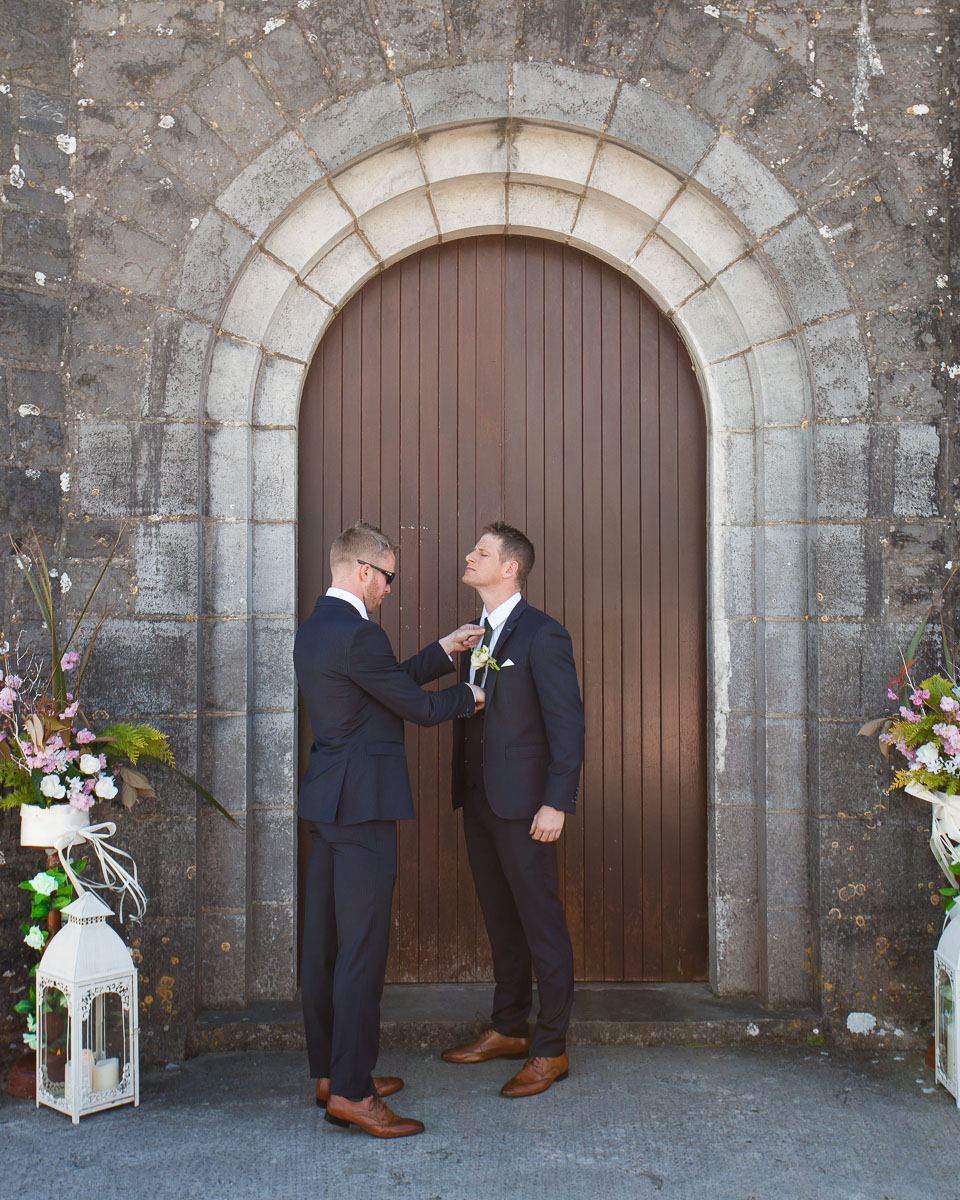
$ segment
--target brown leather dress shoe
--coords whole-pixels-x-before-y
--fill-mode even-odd
[[[373,1077],[373,1083],[379,1097],[389,1096],[402,1089],[404,1085],[403,1079],[396,1077]],[[330,1093],[330,1080],[326,1076],[317,1080],[316,1089],[316,1102],[318,1107],[326,1109]]]
[[[477,1063],[500,1057],[516,1059],[524,1058],[529,1053],[529,1039],[520,1037],[509,1037],[498,1033],[491,1028],[484,1032],[478,1040],[471,1045],[446,1049],[440,1054],[443,1060],[454,1063]]]
[[[352,1102],[343,1097],[332,1095],[328,1098],[325,1121],[341,1127],[354,1126],[375,1137],[388,1138],[398,1138],[423,1133],[424,1124],[417,1120],[399,1116],[387,1107],[379,1097],[372,1096],[356,1102]]]
[[[554,1081],[566,1079],[569,1066],[567,1054],[563,1054],[557,1057],[535,1057],[528,1059],[523,1068],[501,1088],[501,1095],[510,1098],[518,1098],[538,1094],[548,1089]]]

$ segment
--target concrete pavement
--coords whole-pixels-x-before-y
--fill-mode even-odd
[[[92,1115],[75,1127],[61,1114],[4,1096],[0,1101],[0,1200],[36,1195],[91,1197],[95,1200],[209,1200],[299,1200],[304,1196],[336,1200],[504,1200],[593,1200],[931,1200],[960,1200],[960,1114],[916,1053],[834,1051],[813,1046],[580,1047],[573,1051],[570,1077],[539,1097],[508,1102],[497,1093],[515,1064],[496,1061],[466,1068],[444,1064],[434,1050],[385,1050],[378,1070],[403,1075],[408,1086],[390,1101],[395,1111],[425,1120],[428,1130],[418,1137],[390,1143],[328,1125],[314,1104],[304,1056],[297,1052],[209,1054],[143,1076],[141,1105]]]

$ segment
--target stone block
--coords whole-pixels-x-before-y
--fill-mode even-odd
[[[245,713],[248,705],[248,646],[249,624],[245,619],[208,620],[202,624],[201,693],[201,703],[204,713]]]
[[[259,343],[287,292],[296,286],[293,274],[266,255],[259,252],[244,268],[235,285],[220,323],[223,330]]]
[[[332,171],[373,148],[410,133],[410,125],[399,88],[394,81],[375,86],[331,107],[315,117],[307,118],[299,127],[306,141],[315,151],[328,170]]]
[[[249,236],[224,219],[219,213],[207,211],[186,248],[176,306],[190,313],[211,320],[216,320],[222,309],[229,287],[251,249],[252,243]]]
[[[308,288],[298,283],[290,289],[276,311],[264,336],[263,342],[266,349],[289,356],[303,363],[309,362],[324,330],[332,315],[331,307]]]
[[[277,430],[255,430],[252,435],[253,501],[253,517],[259,521],[289,521],[296,518],[297,439],[295,429]]]
[[[818,425],[815,429],[814,481],[818,517],[823,518],[850,518],[865,517],[870,507],[870,428],[863,424],[846,425]]]
[[[640,209],[654,220],[658,218],[677,194],[681,186],[681,179],[644,156],[605,140],[602,144],[589,180],[590,188],[604,192]]]
[[[459,45],[461,57],[482,62],[511,58],[516,54],[518,14],[514,0],[488,0],[482,5],[475,4],[475,0],[447,0],[446,10],[449,14],[453,32]]]
[[[641,61],[654,31],[648,6],[638,5],[632,0],[606,0],[603,6],[593,11],[584,30],[577,56],[579,61],[588,64],[594,69],[606,68],[622,78],[631,79],[636,77],[636,62]]]
[[[849,621],[821,623],[818,632],[818,713],[821,717],[851,720],[862,715],[864,721],[890,710],[891,704],[886,695],[889,681],[896,676],[901,663],[900,652],[908,644],[913,629],[904,630],[902,646],[888,624]],[[879,754],[879,748],[874,740],[873,745]]]
[[[252,892],[254,903],[282,904],[292,908],[297,899],[297,823],[295,803],[296,791],[295,781],[292,777],[287,780],[290,802],[282,808],[255,808],[249,812],[247,820],[248,833],[253,849]]]
[[[745,899],[755,897],[761,884],[758,874],[758,814],[754,808],[726,807],[716,813],[716,827],[713,859],[718,893]]]
[[[205,612],[234,616],[245,614],[247,606],[247,566],[249,555],[250,526],[245,521],[223,521],[207,520],[203,527],[203,550],[204,572],[203,596]]]
[[[812,372],[816,416],[822,418],[856,418],[866,416],[870,410],[868,368],[856,316],[847,316],[807,327],[803,332],[803,340],[806,347]]]
[[[360,217],[358,223],[370,245],[384,266],[388,265],[394,260],[434,243],[439,240],[439,231],[424,189],[409,193],[371,210]]]
[[[84,422],[79,429],[78,461],[74,465],[77,496],[76,501],[82,513],[97,516],[128,516],[133,508],[133,486],[134,458],[132,434],[129,425],[120,423]]]
[[[4,527],[13,530],[27,530],[32,526],[38,533],[55,536],[60,527],[60,512],[61,496],[58,478],[55,472],[45,472],[30,468],[26,470],[16,467],[0,466],[0,510]]]
[[[218,134],[243,160],[279,135],[285,125],[275,106],[239,58],[234,57],[227,60],[195,88],[189,99],[190,106],[214,126]]]
[[[740,320],[739,315],[721,288],[713,286],[695,294],[676,311],[675,318],[699,361],[705,363],[715,362],[741,353],[749,347],[750,340]]]
[[[710,625],[713,639],[714,687],[713,707],[722,712],[739,711],[754,712],[757,704],[756,686],[757,680],[756,648],[757,626],[750,620],[713,620]]]
[[[514,65],[511,115],[518,118],[528,118],[581,128],[601,130],[607,121],[616,90],[617,81],[613,78],[543,62],[521,62]]]
[[[83,414],[84,419],[137,419],[141,414],[143,386],[141,380],[145,369],[144,356],[140,353],[118,355],[82,349],[73,353],[70,360],[70,404]]]
[[[931,371],[922,370],[889,370],[880,372],[875,376],[878,398],[878,416],[882,419],[906,420],[910,422],[935,422],[944,416],[948,400],[947,389]]]
[[[797,342],[793,339],[787,338],[752,348],[746,359],[757,400],[757,422],[771,425],[799,425],[810,416],[811,405],[808,398],[806,374]]]
[[[198,960],[198,987],[200,1004],[206,1008],[240,1008],[246,1003],[246,990],[247,922],[245,913],[223,913],[209,907],[199,919]]]
[[[289,711],[295,707],[296,691],[292,653],[296,621],[292,618],[268,618],[253,620],[253,675],[250,708],[258,710],[274,710]]]
[[[756,898],[743,899],[725,894],[716,896],[714,905],[715,959],[712,981],[719,995],[755,994],[759,987],[759,963],[760,943],[758,927],[759,912]]]
[[[12,452],[18,465],[30,469],[60,469],[64,464],[64,439],[61,418],[35,415],[28,411],[24,416],[14,412],[12,423]]]
[[[764,518],[769,521],[806,521],[811,514],[807,491],[808,460],[812,451],[812,432],[799,427],[767,428],[762,431],[763,478],[762,482]]]
[[[807,1007],[815,1002],[814,985],[809,966],[814,957],[816,942],[814,923],[807,908],[796,911],[768,911],[765,920],[765,977],[763,987],[763,1001],[771,1007]]]
[[[311,190],[303,199],[267,237],[265,243],[267,249],[300,276],[305,277],[324,254],[353,228],[353,217],[330,186],[325,184]]]
[[[44,93],[28,87],[20,87],[19,92],[19,129],[42,133],[58,134],[65,131],[67,123],[67,100],[63,96]]]
[[[75,345],[86,344],[101,349],[117,353],[130,350],[143,350],[149,348],[151,335],[154,329],[163,327],[164,321],[153,301],[143,301],[114,289],[76,279],[73,286],[72,322],[71,329],[72,339]]]
[[[805,525],[767,525],[763,532],[764,562],[764,611],[767,617],[804,617],[809,610],[807,557],[808,551],[808,531]]]
[[[199,781],[210,790],[231,815],[243,819],[248,806],[248,786],[249,721],[246,715],[205,715],[200,719],[200,768]],[[222,848],[224,861],[221,870],[236,874],[236,854],[242,866],[248,839],[248,832],[231,823],[215,810],[207,809],[199,817],[201,846],[207,849],[207,835],[213,830],[218,833],[217,844]],[[246,888],[245,871],[241,867],[237,900],[226,900],[220,886],[209,887],[208,871],[203,870],[205,855],[201,857],[201,884],[205,901],[218,906],[242,906]]]
[[[294,121],[330,99],[331,89],[329,80],[297,25],[289,22],[273,30],[252,48],[250,59],[270,93],[278,99]]]
[[[69,244],[65,220],[15,212],[8,212],[4,215],[2,227],[2,252],[5,265],[12,267],[19,267],[32,273],[41,272],[51,281],[64,277],[68,269]]]
[[[368,86],[386,77],[388,73],[382,51],[367,8],[362,0],[341,0],[335,5],[315,5],[298,13],[300,23],[307,31],[307,38],[325,64],[325,70],[335,91],[339,94],[354,92],[361,86]]]
[[[721,122],[729,122],[754,102],[755,95],[762,94],[768,81],[774,81],[782,68],[774,55],[754,38],[735,30],[725,38],[719,55],[713,63],[705,81],[696,93],[696,105]]]
[[[292,999],[296,992],[297,968],[296,907],[292,904],[256,903],[250,908],[252,929],[250,963],[250,994],[261,999]]]
[[[28,366],[35,367],[42,365],[37,360],[49,359],[59,362],[61,351],[61,337],[64,321],[64,305],[62,300],[28,291],[0,288],[0,353],[6,361],[22,359]]]
[[[506,191],[503,179],[470,177],[466,179],[447,179],[431,187],[431,199],[440,231],[443,236],[469,231],[477,235],[488,233],[504,233],[506,223]]]
[[[581,205],[573,231],[572,241],[585,246],[618,266],[633,261],[644,238],[651,228],[651,220],[636,208],[611,198],[599,197],[595,194],[588,194]]]
[[[266,354],[263,359],[257,380],[254,401],[254,425],[264,427],[296,427],[301,391],[305,374],[302,364]]]
[[[144,425],[136,445],[135,492],[138,511],[150,516],[198,516],[200,508],[201,435],[196,425],[171,422]]]
[[[509,183],[507,192],[508,214],[508,228],[510,233],[531,233],[535,235],[546,233],[566,233],[571,230],[577,213],[579,198],[575,192],[521,183]]]
[[[150,135],[156,157],[176,168],[176,173],[199,194],[211,199],[220,192],[224,180],[232,179],[242,167],[241,159],[188,105],[182,104],[165,113],[157,120],[170,119],[164,125],[156,124]]]
[[[322,178],[322,169],[302,137],[292,130],[270,145],[246,168],[242,171],[218,197],[217,208],[259,238],[283,212],[297,202],[304,193]]]
[[[192,810],[179,812],[172,818],[157,818],[153,799],[142,802],[132,813],[120,815],[114,806],[97,806],[91,815],[94,821],[112,820],[117,822],[116,844],[129,853],[138,865],[140,882],[148,899],[148,925],[164,920],[193,918],[195,911],[195,890],[184,868],[196,861],[196,825]],[[160,975],[171,973],[165,969],[160,970],[161,956],[154,953],[139,963],[143,993],[155,995]],[[140,766],[155,786],[162,789],[170,774],[156,764],[142,762]],[[127,925],[123,932],[128,935],[132,927]]]
[[[725,269],[717,279],[717,286],[722,287],[739,317],[752,344],[774,340],[793,329],[795,321],[769,273],[756,255],[749,255]]]
[[[852,816],[878,817],[887,801],[887,788],[890,782],[890,768],[881,755],[876,740],[858,736],[861,714],[857,714],[854,721],[819,721],[815,760],[816,790],[811,796],[816,800],[820,817],[838,817],[846,824]],[[831,839],[842,842],[848,834],[838,831]],[[926,823],[929,837],[929,812],[917,817]]]
[[[233,339],[221,333],[214,342],[205,396],[205,409],[208,420],[228,424],[247,424],[251,418],[254,391],[261,358],[260,348]]]
[[[765,243],[764,250],[780,274],[801,320],[805,322],[839,313],[851,307],[844,285],[823,239],[814,229],[806,218],[801,217],[792,221]]]
[[[423,188],[425,180],[417,154],[410,142],[405,141],[388,148],[339,172],[334,181],[336,191],[354,214],[359,216],[389,200]]]
[[[198,522],[173,522],[139,523],[136,528],[136,610],[143,613],[185,615],[197,613],[199,606],[200,564],[200,534]]]
[[[757,610],[754,594],[754,577],[756,566],[755,544],[756,530],[750,526],[723,525],[717,528],[715,542],[712,549],[713,584],[715,601],[714,616],[728,618],[752,616]]]
[[[204,202],[167,167],[151,157],[145,155],[124,166],[101,185],[105,203],[124,220],[133,220],[141,227],[164,242],[178,243],[190,233],[193,222],[205,208]]]
[[[767,811],[805,811],[809,804],[808,787],[808,749],[807,724],[805,718],[777,718],[767,717],[764,723],[766,780],[765,785]]]
[[[661,307],[670,310],[678,307],[702,285],[701,276],[670,244],[655,236],[650,236],[631,265],[629,273],[644,289],[649,291]]]
[[[250,717],[251,740],[256,751],[252,757],[253,778],[252,803],[255,809],[268,809],[275,813],[283,811],[293,815],[296,809],[298,773],[296,763],[297,733],[297,716],[295,712],[254,712]]]
[[[30,405],[38,408],[43,415],[62,415],[64,410],[63,383],[60,375],[50,371],[14,370],[10,372],[12,405],[15,410],[21,405]]]
[[[557,182],[562,186],[574,190],[585,185],[597,150],[596,137],[520,121],[511,139],[509,154],[509,169],[511,178],[523,182],[544,183],[549,184]]]
[[[231,426],[210,429],[207,433],[206,458],[206,500],[203,511],[206,516],[214,518],[239,519],[248,517],[251,438],[248,428]]]
[[[815,588],[818,595],[818,610],[822,616],[861,616],[866,614],[867,601],[866,554],[864,527],[857,525],[835,525],[823,524],[816,527],[816,565]]]
[[[758,237],[776,227],[798,210],[794,199],[763,164],[729,138],[721,135],[697,169],[694,178],[710,193],[730,210],[754,237]]]
[[[911,425],[899,424],[896,430],[894,466],[894,511],[897,516],[934,516],[941,513],[937,487],[937,474],[941,451],[941,441],[938,429],[932,425]]]
[[[403,88],[413,113],[415,129],[420,130],[457,123],[508,117],[508,67],[506,62],[487,61],[421,71],[406,76],[403,80]]]
[[[623,83],[609,127],[609,136],[654,158],[663,164],[683,174],[690,173],[714,139],[714,133],[708,124],[691,112],[662,98],[651,89]]]
[[[137,296],[163,296],[167,273],[174,261],[174,252],[167,246],[130,226],[108,221],[98,214],[82,224],[79,230],[79,249],[77,253],[77,270],[83,278],[126,289]]]
[[[764,647],[764,672],[765,682],[764,699],[765,711],[779,716],[801,716],[807,709],[808,622],[800,620],[765,621],[763,629]]]
[[[716,772],[715,777],[715,806],[718,822],[722,822],[727,809],[752,809],[757,803],[758,770],[757,721],[753,713],[734,713],[730,714],[717,714],[714,744]]]
[[[420,136],[420,151],[426,177],[431,184],[448,179],[459,179],[464,176],[495,175],[502,178],[508,167],[508,145],[505,122],[494,122],[462,127],[447,131],[428,132]]]
[[[679,196],[662,217],[657,228],[658,236],[672,244],[698,271],[705,278],[709,278],[746,253],[748,244],[744,237],[737,231],[724,213],[707,197],[697,190],[687,187]]]
[[[306,279],[308,285],[334,307],[338,307],[368,278],[378,270],[377,260],[373,257],[362,239],[356,233],[351,233],[329,251],[318,263]]]
[[[209,327],[192,321],[169,318],[157,323],[147,361],[147,376],[143,390],[143,410],[145,416],[172,418],[199,418],[201,411],[201,393],[205,361],[212,332]]]
[[[55,193],[56,188],[68,184],[69,159],[51,139],[40,139],[22,133],[18,138],[18,162],[27,184],[31,190],[37,189],[44,192]]]
[[[8,0],[4,9],[4,52],[8,62],[16,65],[18,83],[53,92],[64,90],[69,86],[69,51],[71,32],[69,23],[65,21],[62,6],[54,0]]]
[[[135,620],[107,619],[103,625],[83,684],[90,706],[109,710],[111,720],[141,717],[148,720],[153,713],[190,713],[196,711],[197,647],[197,628],[195,620],[147,620],[141,617]]]
[[[711,481],[714,508],[723,515],[723,521],[740,524],[751,524],[756,520],[757,498],[757,484],[756,439],[753,432],[736,432],[718,431],[713,440],[713,477]]]
[[[295,528],[292,523],[268,523],[253,525],[254,567],[252,585],[253,612],[263,616],[295,615],[297,603],[296,588],[296,549]]]

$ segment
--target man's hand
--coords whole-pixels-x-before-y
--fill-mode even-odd
[[[455,652],[470,649],[482,639],[484,632],[484,627],[472,624],[464,624],[451,633],[440,639],[440,644],[449,657]]]
[[[543,805],[535,815],[529,832],[531,837],[535,840],[543,842],[553,842],[558,839],[563,829],[565,815],[563,811],[557,810],[547,805]]]
[[[474,694],[475,700],[475,705],[474,714],[481,711],[485,705],[485,694],[482,688],[474,684],[467,684],[471,688]]]

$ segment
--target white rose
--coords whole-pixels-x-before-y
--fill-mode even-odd
[[[58,882],[53,876],[46,872],[39,873],[29,881],[29,885],[36,893],[46,896],[50,895],[58,889]]]
[[[939,763],[939,747],[933,742],[928,742],[919,748],[916,753],[917,760],[930,770],[936,769]]]
[[[54,774],[50,774],[43,777],[40,786],[41,793],[51,799],[59,800],[64,798],[66,794],[66,789],[62,784],[58,775]]]
[[[23,940],[30,947],[37,950],[42,949],[46,938],[45,932],[38,925],[32,925]]]
[[[99,757],[89,754],[82,754],[79,760],[79,768],[82,773],[89,776],[98,773],[100,769],[100,764]]]
[[[99,778],[94,787],[94,793],[99,799],[110,800],[117,796],[118,790],[115,785],[113,777],[105,775]]]

